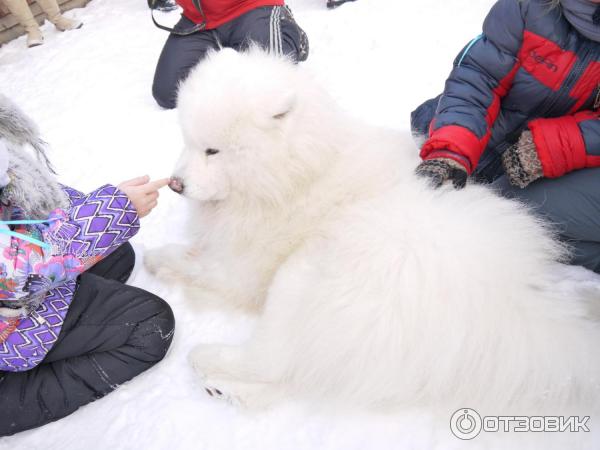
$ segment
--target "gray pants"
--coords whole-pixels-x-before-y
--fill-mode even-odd
[[[600,274],[600,168],[577,170],[557,179],[541,179],[522,189],[511,186],[504,175],[492,184],[505,196],[518,199],[533,207],[534,211],[556,226],[560,236],[564,241],[571,245],[572,251],[572,264],[581,265]]]
[[[288,55],[295,61],[304,61],[308,55],[308,41],[305,33],[295,22],[289,9],[283,6],[268,6],[254,9],[231,21],[211,30],[200,31],[186,36],[170,34],[165,44],[157,64],[152,90],[153,96],[160,106],[171,109],[176,107],[177,89],[180,81],[186,78],[191,69],[209,52],[226,46],[240,51],[254,43],[276,54]],[[183,16],[175,27],[176,30],[189,29],[195,24]]]

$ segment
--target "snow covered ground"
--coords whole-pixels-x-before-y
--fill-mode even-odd
[[[486,434],[466,443],[452,436],[448,424],[452,411],[444,412],[441,419],[426,411],[406,411],[403,415],[381,416],[356,412],[327,413],[296,404],[282,406],[273,411],[252,415],[208,397],[196,382],[186,359],[189,349],[198,342],[239,342],[252,331],[253,318],[196,313],[179,292],[152,279],[139,264],[131,283],[157,293],[172,304],[177,320],[177,332],[171,351],[162,363],[108,396],[65,419],[42,428],[0,440],[0,450],[163,449],[257,449],[266,450],[305,449],[360,450],[524,448],[600,448],[600,425],[591,422],[592,433],[564,436]],[[23,37],[0,48],[0,91],[9,95],[37,121],[46,140],[51,144],[51,156],[64,182],[85,191],[107,182],[115,183],[147,172],[154,177],[168,176],[182,145],[175,112],[158,108],[149,93],[155,64],[167,34],[153,27],[145,0],[93,0],[86,8],[68,12],[86,22],[81,30],[62,34],[45,24],[46,45],[28,50]],[[325,10],[325,0],[289,0],[289,4],[311,40],[311,55],[305,65],[317,74],[347,109],[370,122],[397,128],[407,128],[409,113],[419,102],[440,92],[456,53],[477,33],[493,0],[360,0],[333,11]],[[141,261],[145,249],[185,239],[179,226],[185,215],[184,203],[176,195],[164,190],[158,209],[143,221],[142,230],[134,241]],[[565,268],[564,290],[577,284],[597,282],[587,271]]]

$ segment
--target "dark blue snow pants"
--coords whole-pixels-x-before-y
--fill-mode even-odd
[[[600,168],[591,168],[579,170],[555,179],[541,179],[522,189],[510,185],[505,175],[499,178],[493,184],[504,196],[518,199],[533,207],[537,213],[556,227],[561,238],[570,245],[572,252],[572,264],[581,265],[600,274]]]

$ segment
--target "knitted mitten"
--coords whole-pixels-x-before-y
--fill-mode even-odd
[[[437,159],[426,160],[421,163],[417,168],[415,172],[420,177],[428,178],[431,184],[434,188],[438,188],[447,181],[452,181],[454,188],[459,189],[465,187],[468,176],[467,171],[463,165],[449,158],[435,158]]]
[[[527,130],[521,134],[518,142],[505,151],[502,157],[502,161],[505,173],[512,185],[522,188],[524,188],[532,182],[543,177],[543,170],[531,132]]]

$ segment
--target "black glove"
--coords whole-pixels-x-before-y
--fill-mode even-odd
[[[461,189],[465,187],[468,176],[467,170],[459,163],[450,158],[438,158],[424,161],[417,167],[415,173],[421,177],[428,178],[430,183],[434,188],[438,188],[448,181],[452,181],[454,188]]]

